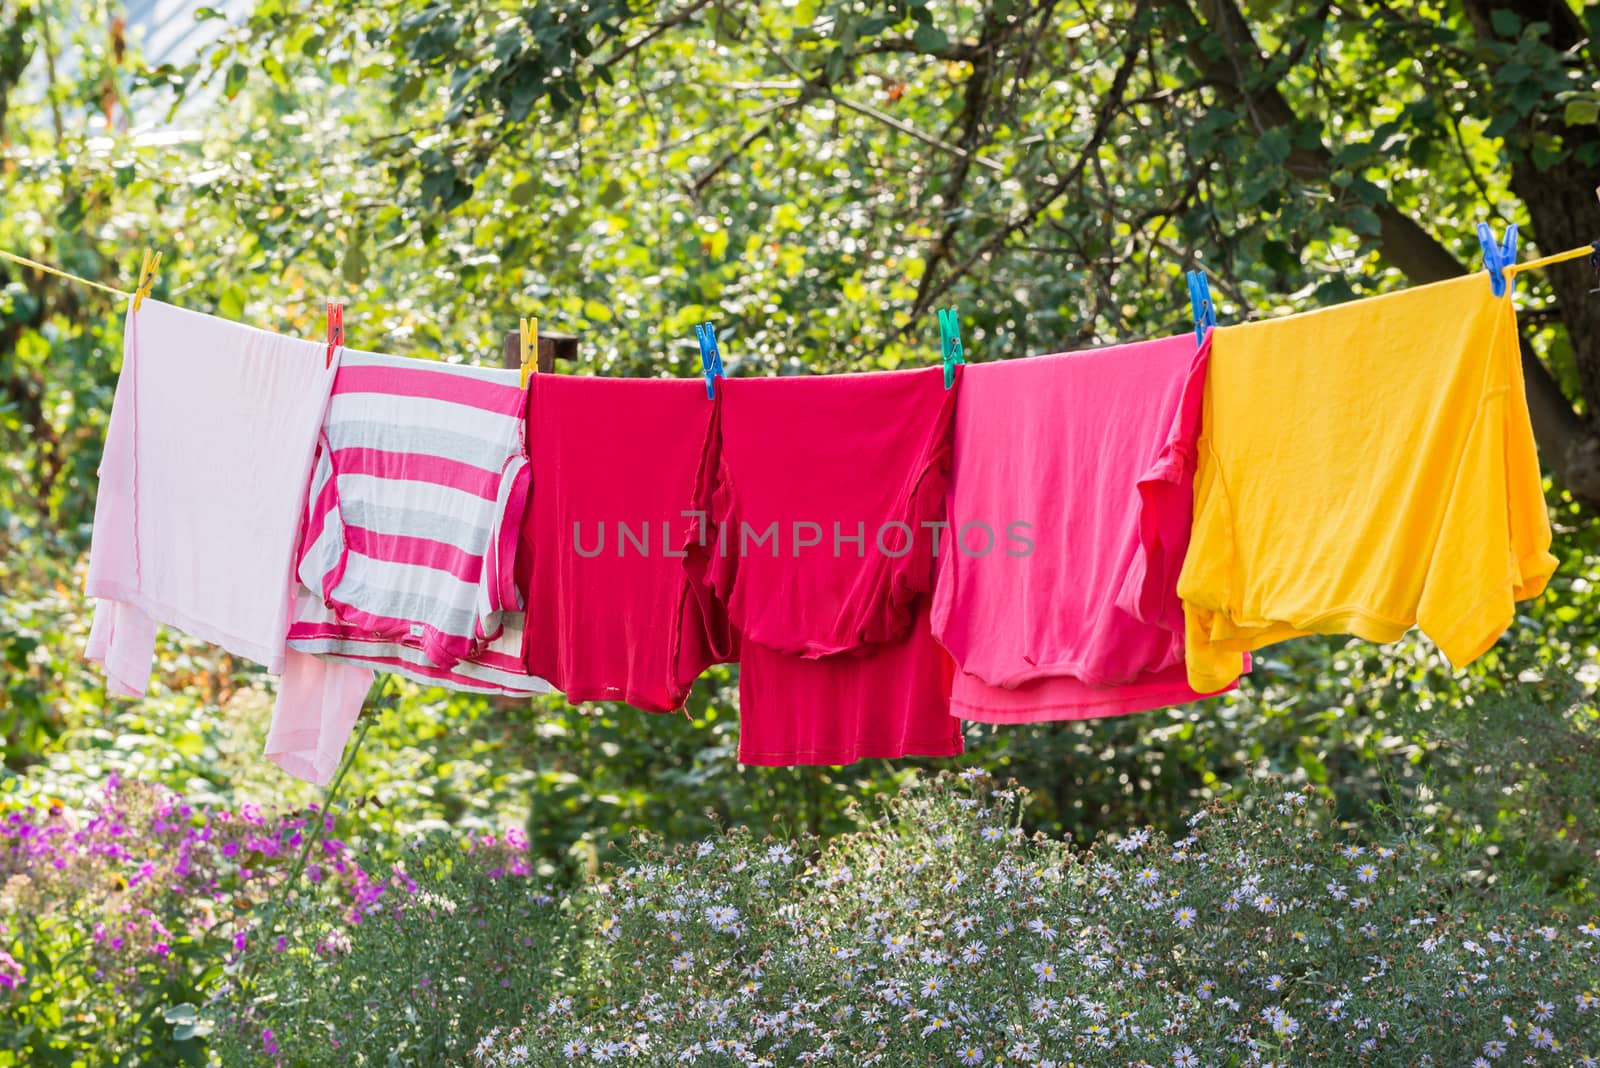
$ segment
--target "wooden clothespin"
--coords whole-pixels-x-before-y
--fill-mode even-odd
[[[161,253],[150,250],[145,250],[138,281],[133,298],[133,308],[136,312],[141,308],[143,299],[150,295],[161,259]]]
[[[336,349],[344,346],[343,302],[337,302],[330,299],[327,303],[327,343],[325,367],[330,369]]]
[[[519,320],[520,364],[519,388],[526,388],[529,374],[535,367],[538,350],[538,318],[523,318]]]

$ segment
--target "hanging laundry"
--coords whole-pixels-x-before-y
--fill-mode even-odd
[[[330,661],[290,660],[274,711],[266,754],[286,770],[320,782],[333,774],[375,669],[467,692],[528,696],[550,691],[548,683],[521,670],[521,604],[514,583],[514,552],[529,483],[518,372],[345,350],[327,409],[310,484],[302,493],[303,521],[297,575],[305,590],[296,595],[289,648]]]
[[[526,674],[522,666],[523,612],[506,610],[501,616],[502,630],[498,636],[448,667],[437,666],[422,649],[397,639],[368,634],[341,622],[320,597],[299,585],[291,612],[290,647],[294,650],[399,675],[425,685],[438,685],[464,692],[527,698],[551,691],[547,681]]]
[[[745,640],[740,647],[740,762],[751,766],[840,765],[863,759],[958,755],[964,750],[959,721],[949,713],[953,663],[933,637],[928,622],[928,598],[916,600],[910,633],[902,639],[816,658],[776,652],[759,643]]]
[[[157,623],[175,627],[277,672],[283,670],[299,509],[335,370],[325,367],[326,346],[251,328],[148,299],[125,317],[124,354],[102,456],[86,589],[97,602],[86,656],[104,667],[111,693],[138,697],[149,684]]]
[[[957,664],[950,709],[962,718],[998,723],[1084,718],[1135,712],[1200,699],[1186,681],[1176,570],[1134,568],[1142,557],[1138,482],[1167,442],[1187,384],[1203,384],[1206,350],[1188,335],[1076,353],[982,364],[967,368],[957,404],[948,509],[949,531],[940,549],[931,628]],[[1147,623],[1118,606],[1118,596],[1129,579],[1141,597],[1163,610]],[[1164,551],[1181,563],[1187,526],[1175,544],[1150,547],[1158,560]]]
[[[708,665],[734,657],[725,616],[690,580],[680,535],[696,486],[716,407],[698,381],[610,379],[536,374],[530,378],[526,430],[530,456],[537,458],[517,553],[517,587],[525,593],[528,623],[521,652],[526,671],[550,680],[571,701],[622,701],[652,713],[681,709],[694,681]]]
[[[320,595],[348,636],[388,638],[422,651],[431,663],[446,668],[481,650],[501,632],[503,612],[518,608],[512,565],[528,480],[522,421],[523,398],[514,372],[346,350],[336,378],[308,495],[298,575],[305,586]],[[295,625],[290,640],[311,639],[307,626]]]
[[[1458,667],[1486,652],[1513,619],[1513,602],[1540,595],[1556,565],[1520,367],[1517,325],[1511,296],[1494,297],[1487,277],[1479,274],[1284,318],[1214,329],[1197,449],[1192,538],[1177,586],[1186,614],[1188,681],[1199,690],[1215,690],[1235,680],[1246,651],[1308,633],[1349,633],[1374,641],[1392,641],[1417,624]]]
[[[362,710],[374,678],[374,671],[358,665],[289,649],[264,748],[264,756],[287,773],[321,787],[329,784],[341,761],[347,743]]]
[[[760,764],[843,763],[868,757],[941,756],[962,752],[960,724],[948,714],[949,665],[926,631],[927,598],[932,582],[934,539],[942,522],[956,390],[946,390],[941,369],[818,377],[722,380],[714,449],[706,453],[711,476],[701,482],[707,521],[701,535],[688,538],[692,565],[703,562],[708,584],[741,637],[740,761]]]

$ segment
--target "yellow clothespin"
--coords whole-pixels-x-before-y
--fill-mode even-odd
[[[150,295],[161,259],[161,253],[146,249],[139,275],[139,281],[133,297],[133,309],[137,310],[141,307],[143,299]]]
[[[538,335],[538,318],[521,318],[519,334],[520,342],[520,365],[519,388],[526,388],[530,371],[534,368],[536,359]]]

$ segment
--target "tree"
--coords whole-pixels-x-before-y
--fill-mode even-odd
[[[1380,3],[1240,6],[1233,0],[1088,8],[1050,0],[988,0],[975,6],[908,0],[771,3],[484,3],[407,13],[404,5],[330,0],[306,12],[269,0],[259,8],[236,70],[290,71],[301,54],[338,57],[384,79],[392,109],[410,128],[365,142],[372,161],[385,165],[403,207],[369,228],[384,241],[429,239],[484,211],[508,211],[501,254],[569,255],[585,225],[621,226],[631,266],[661,274],[674,301],[733,317],[756,363],[829,367],[925,358],[928,311],[942,299],[962,306],[986,356],[1019,355],[1182,325],[1181,272],[1204,264],[1226,297],[1231,316],[1271,313],[1467,272],[1476,260],[1471,224],[1481,217],[1515,220],[1545,253],[1600,238],[1600,206],[1589,188],[1600,154],[1592,44],[1600,5],[1578,11],[1559,0],[1475,1],[1432,7]],[[1525,371],[1542,454],[1561,484],[1591,510],[1600,506],[1600,310],[1580,265],[1529,280]],[[543,265],[541,290],[603,304],[616,287],[589,261],[580,272]],[[552,234],[543,193],[564,180],[572,183]],[[758,264],[774,242],[798,269],[774,277]],[[734,298],[743,277],[779,284]],[[652,212],[675,226],[639,225]]]

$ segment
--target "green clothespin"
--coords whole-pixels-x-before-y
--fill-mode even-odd
[[[965,363],[963,345],[960,337],[959,318],[955,308],[936,310],[940,329],[945,388],[949,390],[953,385],[956,365]]]

